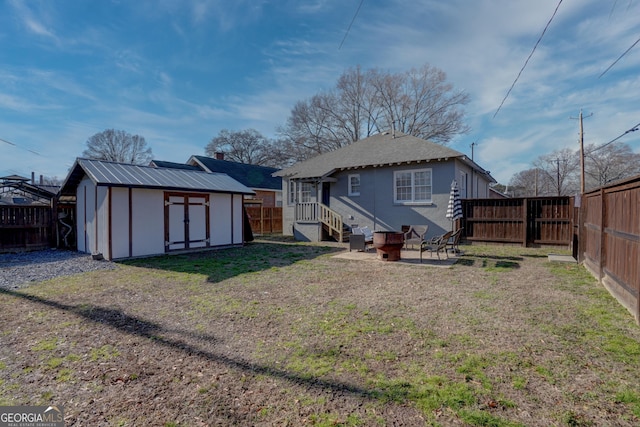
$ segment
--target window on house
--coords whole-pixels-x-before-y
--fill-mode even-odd
[[[302,184],[301,182],[300,201],[302,203],[306,203],[311,202],[311,193],[312,187],[311,183],[305,182],[303,182]]]
[[[458,181],[459,193],[461,198],[467,198],[467,174],[461,170],[460,174],[459,183]]]
[[[292,205],[296,203],[296,182],[292,180],[288,180],[288,204]]]
[[[399,204],[422,203],[430,203],[432,195],[432,182],[431,169],[418,169],[420,170],[394,171],[394,202]]]
[[[348,191],[348,195],[351,196],[359,196],[360,194],[360,175],[358,174],[353,174],[348,176],[348,184],[349,186]]]

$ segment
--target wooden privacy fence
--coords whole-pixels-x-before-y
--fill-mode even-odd
[[[548,245],[568,246],[572,244],[574,219],[573,197],[538,197],[534,198],[487,199],[468,199],[462,200],[463,216],[461,224],[464,229],[464,239],[471,241],[521,244],[525,246]]]
[[[0,206],[0,253],[18,251],[44,249],[50,247],[52,243],[52,209],[48,206]]]
[[[585,266],[635,318],[638,324],[640,321],[640,175],[631,179],[584,194],[581,201],[581,210],[578,261],[582,261]]]
[[[245,208],[249,218],[251,229],[254,234],[263,234],[282,233],[282,207],[264,207],[262,206],[245,204]]]

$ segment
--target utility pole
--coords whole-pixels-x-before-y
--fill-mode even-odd
[[[585,190],[585,167],[584,144],[583,119],[583,114],[581,109],[578,117],[579,123],[579,134],[580,154],[581,176],[581,194],[584,194]],[[594,114],[592,113],[586,117],[590,117]],[[576,118],[570,117],[571,120]]]
[[[472,142],[470,146],[471,148],[471,159],[473,162],[474,158],[474,146],[477,145],[477,140],[473,142]]]

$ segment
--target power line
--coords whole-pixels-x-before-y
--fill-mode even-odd
[[[630,133],[640,130],[640,123],[637,123],[637,124],[617,137],[602,145],[596,148],[595,148],[587,153],[584,155],[588,155],[593,153],[609,145]]]
[[[0,141],[4,142],[15,147],[23,149],[36,155],[40,156],[42,155],[38,152],[31,149],[20,146],[12,142],[2,138],[0,138]]]
[[[559,0],[558,4],[555,9],[553,14],[546,25],[528,57],[520,71],[512,84],[497,110],[496,111],[493,116],[494,119],[498,113],[514,87],[528,63],[533,54],[537,48],[541,40],[554,18],[563,0]]]
[[[360,0],[360,2],[356,11],[349,25],[341,42],[338,49],[340,50],[344,43],[356,18],[359,12],[364,1],[365,0]]]
[[[639,38],[621,55],[604,71],[600,74],[598,78],[602,77],[605,74],[621,59],[637,44],[640,42],[640,38]]]

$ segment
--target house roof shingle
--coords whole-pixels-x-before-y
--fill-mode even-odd
[[[154,166],[159,168],[163,168],[182,169],[187,170],[204,171],[201,167],[193,165],[182,163],[173,162],[156,160],[152,160],[150,166]]]
[[[394,135],[384,132],[352,143],[340,149],[325,153],[277,172],[275,176],[303,179],[308,178],[318,178],[326,176],[339,169],[355,168],[412,162],[452,159],[457,158],[478,170],[485,173],[493,180],[489,173],[470,160],[462,153],[442,145],[399,132]]]
[[[270,167],[236,162],[212,158],[210,157],[193,155],[187,163],[195,163],[200,165],[208,171],[215,172],[225,173],[246,186],[255,189],[282,190],[282,180],[272,175],[280,169]]]
[[[180,191],[195,191],[220,192],[242,194],[255,194],[252,190],[224,173],[209,173],[201,171],[178,169],[162,168],[104,161],[78,158],[62,186],[61,195],[74,195],[77,186],[85,174],[98,186],[108,186],[123,187],[169,189]]]

